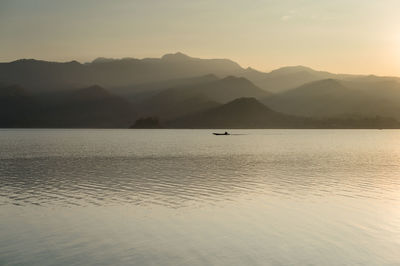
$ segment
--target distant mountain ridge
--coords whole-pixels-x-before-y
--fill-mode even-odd
[[[374,89],[367,88],[363,89],[358,88],[354,83],[332,79],[325,79],[304,84],[298,87],[264,99],[262,102],[274,109],[284,113],[310,117],[335,117],[348,115],[375,116],[382,116],[400,119],[400,85],[392,87],[384,93],[379,87]]]
[[[108,88],[124,86],[182,78],[187,78],[210,74],[214,74],[218,76],[225,76],[233,73],[240,72],[242,68],[236,63],[227,59],[202,59],[189,57],[180,53],[164,55],[162,58],[154,58],[136,59],[132,58],[116,59],[97,59],[90,63],[81,64],[75,61],[63,63],[42,61],[30,59],[25,59],[7,63],[0,63],[0,81],[9,84],[17,84],[37,90],[47,90],[76,88],[88,86],[95,84]]]
[[[264,128],[353,128],[400,128],[400,123],[393,119],[379,117],[369,118],[339,118],[319,119],[307,118],[283,114],[272,110],[258,101],[254,98],[239,98],[227,103],[196,114],[185,116],[169,122],[166,126],[174,128],[212,128],[227,129]]]
[[[37,91],[78,88],[86,87],[96,84],[109,89],[127,86],[135,86],[142,84],[168,81],[169,80],[190,78],[212,74],[221,78],[228,76],[244,77],[252,82],[257,86],[268,91],[277,93],[300,86],[305,83],[330,78],[344,80],[359,80],[368,78],[378,80],[385,77],[335,74],[327,72],[314,70],[310,68],[301,66],[285,67],[266,73],[250,68],[245,69],[235,62],[228,59],[203,59],[191,57],[179,52],[174,54],[167,54],[159,58],[146,58],[142,59],[130,58],[115,59],[111,58],[97,58],[91,62],[82,64],[76,61],[66,62],[52,62],[30,59],[23,59],[6,63],[0,63],[0,82],[7,84],[17,84]],[[386,77],[392,80],[400,81],[397,77]]]
[[[111,89],[115,93],[123,97],[127,98],[131,101],[137,103],[145,100],[151,97],[164,90],[172,88],[178,89],[176,88],[191,86],[195,84],[199,85],[215,81],[219,79],[216,75],[212,74],[205,75],[187,78],[166,80],[164,81],[151,82],[142,84],[138,84],[133,86],[120,87]]]
[[[285,67],[266,73],[250,68],[244,69],[238,64],[228,59],[206,59],[194,58],[178,52],[174,54],[167,54],[159,58],[146,58],[142,59],[128,58],[119,59],[99,58],[84,64],[74,61],[62,63],[28,59],[23,59],[8,63],[0,63],[0,127],[129,127],[137,118],[143,118],[138,125],[150,117],[162,123],[181,121],[189,117],[201,124],[210,126],[227,125],[238,127],[334,127],[338,126],[351,127],[351,123],[356,127],[376,125],[391,126],[397,124],[390,119],[400,119],[400,79],[396,77],[387,77],[339,74],[315,70],[302,66],[293,66]],[[221,114],[228,120],[210,123],[216,119],[209,117],[210,112],[218,118]],[[202,121],[200,117],[207,117],[208,122]],[[266,122],[267,117],[275,123]],[[312,124],[303,124],[311,119]],[[229,112],[236,115],[228,116]]]
[[[133,105],[128,101],[118,96],[112,94],[100,86],[95,86],[52,94],[40,95],[31,94],[24,89],[19,87],[14,86],[12,87],[0,87],[0,127],[20,127],[79,128],[127,128],[137,118],[137,114]]]
[[[157,115],[163,119],[169,119],[187,114],[223,103],[226,103],[237,98],[248,97],[262,98],[270,96],[270,93],[257,87],[247,79],[229,76],[225,78],[213,80],[209,82],[190,84],[186,86],[182,86],[163,90],[141,103],[141,110],[147,115]]]
[[[171,121],[169,125],[173,127],[192,128],[264,128],[285,127],[285,125],[289,127],[290,122],[292,122],[290,126],[294,126],[295,119],[290,116],[282,115],[273,111],[253,98],[239,98],[225,104],[197,114],[180,118],[174,121]]]

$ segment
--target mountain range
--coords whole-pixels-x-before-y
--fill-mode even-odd
[[[362,117],[344,118],[326,118],[322,119],[301,117],[297,116],[289,115],[274,111],[263,104],[254,98],[239,98],[225,104],[195,114],[184,116],[172,121],[168,122],[167,126],[174,128],[248,128],[312,128],[390,128],[399,128],[400,124],[397,120],[390,118],[378,117],[360,118]]]
[[[79,127],[102,128],[128,128],[139,118],[156,117],[163,127],[264,128],[397,128],[400,117],[400,78],[341,74],[334,74],[301,66],[285,67],[266,73],[250,68],[242,68],[239,64],[227,59],[202,59],[190,57],[181,53],[176,53],[157,58],[137,59],[133,58],[115,59],[99,58],[89,63],[80,63],[75,61],[63,63],[42,61],[31,59],[23,59],[7,63],[0,63],[0,127]]]

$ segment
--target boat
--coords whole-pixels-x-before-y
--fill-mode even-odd
[[[213,135],[231,135],[227,132],[223,132],[225,133],[213,133]]]

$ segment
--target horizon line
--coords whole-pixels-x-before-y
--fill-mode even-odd
[[[101,56],[93,57],[90,61],[85,61],[77,59],[51,59],[29,58],[17,58],[13,60],[5,61],[0,61],[0,64],[7,64],[25,60],[28,61],[30,60],[37,61],[53,63],[71,63],[75,62],[81,64],[81,65],[90,64],[99,59],[119,61],[124,60],[140,60],[157,59],[161,60],[164,57],[168,55],[181,55],[187,57],[191,59],[210,60],[227,60],[232,62],[236,64],[241,68],[246,70],[249,69],[259,72],[264,73],[270,73],[276,70],[287,68],[301,67],[310,69],[310,70],[318,72],[326,72],[331,74],[340,75],[367,76],[383,77],[392,78],[400,78],[400,73],[399,75],[393,74],[382,74],[382,75],[369,72],[367,73],[350,73],[340,72],[325,70],[321,70],[317,68],[301,64],[286,65],[282,65],[274,67],[269,70],[260,70],[254,67],[250,66],[245,67],[236,61],[229,58],[202,57],[192,56],[182,52],[178,51],[176,52],[166,53],[161,55],[160,57],[155,57],[151,56],[141,57],[126,56],[122,57],[109,57]]]

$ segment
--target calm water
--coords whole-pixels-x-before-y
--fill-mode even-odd
[[[372,130],[240,130],[232,131],[244,135],[226,136],[212,136],[210,130],[0,130],[0,265],[400,265],[400,131]]]

